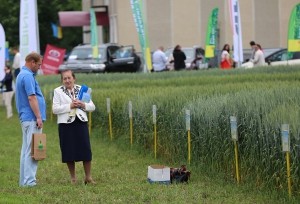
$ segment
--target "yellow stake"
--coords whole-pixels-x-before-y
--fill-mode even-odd
[[[92,120],[92,116],[91,118],[92,115],[90,111],[89,113],[89,134],[91,134]]]
[[[111,141],[113,136],[112,133],[112,119],[110,111],[109,114],[109,129],[110,135]]]
[[[157,146],[157,135],[156,124],[154,124],[154,148],[155,160],[157,157],[157,148],[156,150]]]
[[[240,181],[239,171],[238,158],[238,148],[237,143],[238,142],[234,141],[235,153],[235,157],[236,171],[236,175],[237,183],[241,182]]]
[[[131,146],[133,143],[133,121],[131,117],[130,119],[130,140]]]
[[[191,141],[190,130],[188,130],[188,160],[190,166],[191,158]]]
[[[292,194],[291,187],[291,182],[290,167],[290,152],[287,151],[286,154],[287,169],[288,186],[288,190],[289,196],[290,198]]]

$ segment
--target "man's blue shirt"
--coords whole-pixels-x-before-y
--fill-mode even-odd
[[[36,117],[30,106],[28,98],[31,95],[35,95],[37,99],[41,116],[42,120],[45,121],[46,119],[46,106],[43,94],[42,93],[38,83],[35,79],[35,73],[33,72],[25,66],[23,66],[21,71],[18,76],[16,82],[16,104],[17,110],[19,114],[19,118],[21,122],[26,121],[36,121]]]

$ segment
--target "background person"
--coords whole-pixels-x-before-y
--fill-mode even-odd
[[[20,160],[20,186],[34,186],[37,184],[36,180],[36,176],[38,161],[32,159],[31,155],[31,151],[32,133],[42,133],[43,122],[46,120],[46,106],[44,97],[42,93],[39,85],[35,78],[35,76],[40,67],[42,63],[42,57],[37,53],[33,52],[26,56],[25,61],[25,66],[23,66],[21,71],[18,76],[16,80],[16,105],[19,117],[21,123],[23,139]]]
[[[249,60],[254,63],[253,64],[254,67],[265,66],[265,59],[264,54],[260,45],[261,44],[256,44],[255,46],[255,50],[254,59]]]
[[[198,53],[197,53],[195,58],[191,63],[190,67],[187,69],[194,70],[198,70],[203,62],[203,60],[204,56],[202,54]]]
[[[256,50],[255,51],[256,43],[254,41],[250,41],[250,43],[249,43],[251,47],[252,51],[251,55],[250,60],[253,59],[254,59],[254,57]]]
[[[176,45],[173,52],[174,64],[174,69],[178,71],[179,70],[185,69],[186,65],[185,64],[186,57],[185,53],[181,50],[181,46],[180,45]]]
[[[167,58],[166,69],[170,71],[173,71],[174,69],[174,62],[173,53],[174,52],[170,53],[169,57],[168,55]]]
[[[230,48],[229,44],[225,44],[223,47],[221,55],[221,61],[220,65],[221,69],[230,69],[232,66],[232,61],[230,55]]]
[[[164,52],[164,48],[165,47],[161,46],[153,53],[152,60],[153,66],[153,70],[156,72],[166,71],[167,58]]]
[[[12,51],[13,51],[14,55],[14,57],[12,67],[14,71],[14,78],[16,79],[18,75],[20,72],[20,63],[21,57],[19,52],[19,48],[18,47],[14,47]]]
[[[12,86],[13,77],[11,71],[10,66],[6,65],[4,69],[5,71],[5,76],[3,80],[1,82],[1,88],[2,90],[4,85],[5,87],[5,91],[3,92],[3,96],[4,104],[6,107],[7,115],[7,119],[11,118],[13,116],[12,107],[12,99],[14,92]]]
[[[59,135],[60,142],[60,146],[62,157],[62,162],[67,164],[68,169],[71,177],[71,183],[74,184],[77,182],[75,171],[75,162],[82,161],[84,169],[85,174],[85,178],[84,180],[85,184],[90,183],[95,184],[91,176],[91,165],[92,155],[90,142],[89,138],[88,123],[87,125],[88,119],[86,112],[95,111],[95,105],[91,100],[86,103],[81,101],[77,99],[81,86],[75,84],[75,77],[74,73],[70,70],[66,70],[61,72],[61,76],[62,86],[55,88],[54,93],[52,109],[54,114],[57,114],[58,131]]]

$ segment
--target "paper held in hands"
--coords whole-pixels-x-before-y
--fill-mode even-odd
[[[78,99],[86,103],[88,103],[91,99],[91,95],[92,89],[85,85],[82,85],[78,95]]]

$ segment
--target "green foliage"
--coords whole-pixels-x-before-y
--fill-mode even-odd
[[[235,182],[234,148],[231,140],[229,116],[236,115],[238,122],[238,145],[241,182],[242,186],[264,192],[276,199],[272,203],[285,203],[287,194],[286,167],[285,155],[281,152],[281,123],[290,123],[291,149],[291,165],[292,187],[295,203],[298,198],[299,184],[299,119],[300,89],[299,83],[300,67],[268,67],[250,70],[217,70],[156,73],[146,74],[137,73],[133,74],[76,74],[77,84],[86,84],[93,89],[92,94],[97,110],[92,114],[93,142],[95,165],[100,169],[109,166],[117,170],[113,172],[102,172],[96,171],[96,175],[109,175],[109,182],[99,176],[95,178],[104,183],[104,187],[97,187],[87,194],[96,202],[103,201],[95,195],[103,191],[116,196],[118,201],[105,197],[110,202],[132,201],[130,194],[137,198],[138,203],[147,201],[155,203],[158,193],[164,199],[171,203],[171,195],[155,186],[143,186],[141,173],[138,180],[135,180],[133,185],[126,185],[132,180],[119,181],[128,174],[117,176],[120,171],[128,172],[125,164],[137,164],[129,169],[145,168],[147,163],[165,163],[172,166],[187,164],[187,132],[185,128],[185,110],[189,109],[191,113],[191,131],[192,145],[191,166],[193,179],[200,175],[215,179],[228,193],[216,191],[221,197],[214,195],[212,200],[206,200],[202,202],[255,203],[264,203],[270,201],[258,201],[258,198],[242,201],[239,193],[230,190],[225,187]],[[68,177],[61,181],[64,168],[60,166],[57,145],[49,149],[51,157],[49,163],[45,163],[41,179],[44,184],[49,182],[53,187],[51,194],[62,191],[62,198],[55,203],[67,199],[67,192],[73,191],[77,194],[83,193],[81,188],[75,190],[67,185]],[[60,75],[38,76],[38,80],[47,98],[48,110],[48,120],[51,126],[47,131],[52,139],[56,136],[56,130],[50,120],[51,94],[53,89],[60,85]],[[211,195],[210,186],[217,187],[211,183],[207,184],[200,177],[195,179],[196,185],[186,189],[178,188],[188,193],[180,196],[174,203],[181,203],[185,198],[201,199]],[[157,128],[158,142],[157,151],[158,161],[148,160],[149,156],[154,157],[153,136],[152,107],[155,103],[157,107]],[[130,149],[130,142],[128,108],[129,100],[133,105],[133,145]],[[108,114],[106,108],[106,98],[111,98],[111,105],[113,137],[111,142],[109,137]],[[17,173],[17,169],[6,164],[2,171],[6,172],[5,180],[13,177],[7,172]],[[6,145],[1,156],[11,152],[17,153],[14,148]],[[209,189],[200,192],[203,196],[199,197],[199,191],[193,189]],[[131,158],[138,156],[143,158],[137,161]],[[47,202],[51,199],[49,195],[43,201]],[[144,193],[144,189],[151,189],[149,193]],[[6,186],[14,186],[9,181]],[[46,191],[43,187],[38,192]],[[234,195],[231,201],[226,200]],[[243,190],[247,194],[251,190]],[[15,157],[12,162],[18,162]],[[56,173],[52,173],[53,166]],[[278,195],[274,197],[274,190]],[[6,196],[13,188],[9,192],[5,191]],[[87,200],[78,200],[82,202]]]
[[[98,108],[93,116],[94,120],[93,127],[98,128],[107,133],[109,129],[106,108],[106,98],[111,98],[113,133],[114,140],[119,140],[123,143],[129,143],[128,101],[132,101],[133,109],[134,145],[142,148],[139,152],[153,152],[152,104],[158,107],[157,114],[158,156],[169,162],[173,162],[179,165],[187,162],[187,133],[185,129],[185,110],[189,109],[191,113],[192,162],[211,172],[225,173],[225,178],[231,180],[235,174],[233,144],[231,140],[229,116],[234,115],[238,118],[240,173],[243,182],[252,182],[259,187],[267,186],[273,188],[286,189],[286,171],[285,158],[281,148],[281,133],[280,128],[282,123],[290,123],[292,175],[294,183],[293,187],[294,191],[298,191],[300,174],[299,169],[299,119],[300,90],[299,85],[300,67],[268,67],[259,69],[245,70],[240,69],[227,71],[219,70],[180,72],[173,72],[146,74],[115,74],[77,75],[78,84],[84,83],[93,88],[93,100]],[[52,77],[47,76],[40,79],[42,86],[48,87]]]
[[[172,164],[162,160],[154,160],[152,156],[149,152],[142,154],[135,148],[129,148],[128,143],[119,139],[126,138],[126,135],[119,135],[118,140],[109,141],[106,131],[99,131],[99,128],[94,128],[91,137],[92,150],[93,154],[92,169],[92,175],[97,184],[85,186],[83,183],[84,174],[81,162],[76,164],[76,171],[79,182],[75,185],[71,185],[68,171],[66,165],[61,163],[61,158],[59,146],[58,132],[56,122],[49,119],[44,124],[43,132],[47,133],[47,158],[39,163],[37,176],[38,186],[31,188],[22,188],[18,186],[19,170],[19,160],[21,144],[21,128],[17,117],[15,114],[12,119],[6,120],[4,107],[0,105],[0,126],[2,127],[0,139],[0,159],[1,163],[0,168],[0,203],[76,203],[178,203],[275,203],[299,203],[299,198],[295,197],[288,199],[286,192],[273,192],[269,190],[265,191],[255,189],[250,185],[242,185],[238,186],[232,181],[225,181],[221,175],[204,172],[196,166],[192,165],[187,167],[192,171],[191,182],[187,185],[165,185],[149,184],[146,179],[147,175],[147,166],[150,164],[166,164],[172,166]],[[94,124],[98,120],[94,120]]]
[[[51,22],[59,24],[58,13],[60,11],[81,11],[81,1],[61,0],[53,0],[49,1],[41,0],[37,0],[40,41],[40,46],[41,52],[44,52],[47,44],[51,44],[55,45],[59,47],[65,48],[70,51],[70,49],[82,42],[82,27],[63,27],[63,39],[58,39],[54,38],[52,33]],[[9,43],[10,47],[19,46],[19,29],[20,1],[8,0],[0,0],[1,5],[0,10],[1,15],[0,17],[0,21],[4,28],[6,35],[6,39]]]

